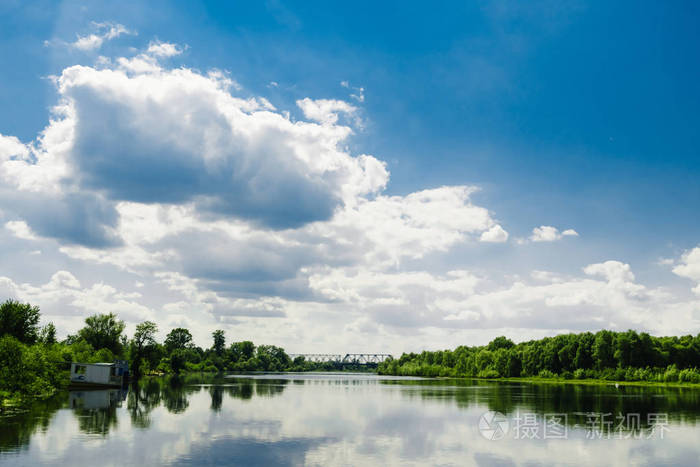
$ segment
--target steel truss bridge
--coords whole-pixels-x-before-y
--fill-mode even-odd
[[[289,357],[293,360],[298,357],[304,357],[306,361],[321,363],[328,362],[340,364],[374,365],[375,365],[393,357],[389,354],[371,353],[359,353],[349,354],[351,353],[343,355],[341,354],[289,354]]]

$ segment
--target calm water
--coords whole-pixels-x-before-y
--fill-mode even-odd
[[[53,400],[38,404],[25,414],[0,418],[0,465],[66,465],[398,465],[674,465],[700,466],[700,390],[671,388],[494,383],[459,380],[432,380],[386,377],[364,374],[268,374],[219,378],[152,379],[126,391],[89,391],[64,393]]]

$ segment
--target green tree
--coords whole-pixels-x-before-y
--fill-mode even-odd
[[[509,339],[504,336],[499,336],[494,339],[488,344],[487,349],[493,351],[503,348],[504,349],[509,349],[515,346],[512,340]]]
[[[493,355],[494,359],[493,364],[494,369],[496,370],[501,377],[506,377],[510,376],[509,365],[509,351],[505,348],[501,347],[501,348],[496,349]]]
[[[174,373],[179,374],[182,370],[186,368],[187,356],[187,350],[179,348],[174,350],[170,356],[170,368]]]
[[[535,343],[524,346],[522,353],[522,370],[523,376],[534,376],[538,374],[541,369],[541,366],[539,362],[538,354]]]
[[[255,345],[250,341],[243,341],[241,342],[235,342],[231,345],[229,350],[230,358],[233,363],[240,362],[244,362],[252,358],[254,354],[255,350]]]
[[[629,367],[631,363],[631,359],[635,341],[636,341],[636,333],[631,330],[625,333],[621,333],[617,334],[615,341],[614,351],[613,355],[617,363],[620,368],[625,368]]]
[[[291,364],[291,360],[282,348],[271,345],[262,345],[257,347],[256,352],[256,356],[262,367],[261,369],[267,371],[281,371],[287,368]]]
[[[574,363],[575,368],[580,369],[589,369],[593,367],[593,360],[592,349],[595,337],[592,333],[586,332],[578,335],[578,343]]]
[[[593,345],[593,357],[594,363],[597,369],[609,368],[613,368],[615,365],[614,353],[615,351],[613,343],[614,339],[614,332],[603,330],[596,333]]]
[[[223,330],[216,330],[212,333],[213,339],[213,345],[212,350],[219,356],[221,356],[225,350],[225,334]]]
[[[157,344],[155,340],[155,335],[157,331],[157,325],[151,321],[144,321],[136,326],[136,330],[131,341],[131,347],[132,369],[133,373],[137,376],[141,376],[143,369],[144,359],[149,360],[148,357]]]
[[[164,343],[167,353],[170,354],[176,350],[183,350],[194,347],[191,333],[186,328],[175,328],[167,335]]]
[[[38,306],[32,306],[28,303],[24,304],[14,300],[9,299],[0,306],[0,336],[8,335],[12,336],[24,344],[34,344],[38,338],[38,325],[40,317],[40,312]]]
[[[6,334],[0,338],[0,391],[5,391],[12,392],[20,390],[26,382],[26,371],[22,365],[25,348],[20,341],[13,336]]]
[[[106,349],[110,350],[115,355],[122,355],[122,344],[121,339],[125,326],[124,322],[118,319],[114,313],[108,314],[95,314],[85,319],[86,326],[79,331],[78,335],[93,347],[95,350]]]
[[[39,342],[49,345],[57,343],[56,336],[56,330],[55,325],[50,321],[48,324],[42,327],[39,333]]]
[[[492,365],[494,359],[493,352],[483,348],[476,354],[476,369],[478,373],[487,369]]]
[[[132,341],[138,351],[143,351],[143,349],[156,344],[155,335],[157,332],[157,325],[151,321],[144,321],[136,326],[136,329]]]

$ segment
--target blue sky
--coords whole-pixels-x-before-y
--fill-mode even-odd
[[[50,214],[39,208],[47,202],[18,194],[12,201],[21,211],[1,207],[20,244],[0,267],[11,295],[31,296],[29,286],[47,285],[58,270],[69,273],[86,289],[97,283],[134,296],[128,303],[165,327],[183,322],[173,285],[163,285],[163,274],[179,274],[196,284],[199,296],[187,300],[204,303],[207,325],[308,346],[321,341],[326,325],[342,328],[348,342],[383,337],[388,348],[430,346],[478,337],[469,333],[471,318],[490,332],[528,336],[603,326],[632,326],[658,332],[675,332],[641,316],[661,308],[690,332],[699,332],[697,295],[690,291],[700,279],[695,260],[699,234],[700,171],[698,29],[700,9],[695,3],[581,2],[457,2],[428,7],[419,3],[238,2],[178,3],[41,2],[28,6],[12,1],[1,4],[0,45],[0,134],[30,145],[49,124],[50,109],[64,100],[91,118],[73,121],[80,136],[66,154],[71,189],[62,178],[61,200]],[[132,109],[117,109],[96,98],[103,72],[86,92],[79,83],[64,91],[49,77],[67,77],[66,70],[75,65],[137,76],[117,61],[145,54],[161,75],[183,68],[203,77],[218,69],[236,83],[225,91],[234,97],[265,99],[279,116],[289,111],[291,121],[315,121],[325,128],[351,128],[351,134],[333,145],[353,161],[364,153],[386,165],[386,184],[358,195],[360,200],[393,199],[407,210],[412,193],[443,187],[476,187],[464,205],[488,210],[489,218],[460,223],[435,218],[386,263],[378,257],[351,260],[316,239],[306,238],[315,255],[291,246],[317,222],[335,230],[350,203],[344,183],[325,175],[306,186],[307,173],[295,165],[265,178],[271,192],[257,199],[257,179],[241,174],[201,177],[189,152],[204,151],[194,143],[181,151],[181,165],[164,135],[118,132],[108,140],[100,130],[135,116]],[[192,231],[159,239],[180,261],[137,268],[104,257],[142,246],[126,242],[122,203],[138,203],[142,209],[193,208],[200,234],[207,222],[242,223],[269,239],[283,228],[285,245],[265,269],[255,257],[262,239],[246,236],[251,259],[205,267],[180,251],[205,240]],[[83,312],[74,293],[43,306],[69,331]],[[440,282],[456,269],[476,276],[473,290],[451,293]],[[627,286],[612,291],[608,303],[585,299],[597,274],[610,286],[619,278]],[[413,273],[429,274],[437,283],[419,298],[405,292]],[[396,295],[379,298],[352,280],[362,275],[397,289]],[[79,37],[106,35],[116,24],[124,30],[85,48],[74,45]],[[534,290],[527,304],[508,302],[521,282]],[[509,235],[496,241],[472,241],[495,224]],[[273,317],[220,312],[240,306],[268,310]],[[388,226],[386,205],[372,207],[371,223]],[[214,250],[230,248],[231,237],[208,239]],[[596,315],[577,324],[560,316],[575,312]],[[148,52],[149,44],[172,44],[176,53]],[[317,120],[322,99],[336,120]],[[370,249],[391,250],[378,232]],[[558,229],[536,240],[533,229],[544,226]],[[254,165],[277,147],[250,154]],[[573,293],[581,299],[561,305],[556,297]],[[131,290],[134,281],[153,288],[150,294]],[[625,308],[624,316],[611,315],[605,308]],[[75,228],[78,219],[92,219],[87,228]],[[304,334],[307,323],[318,323],[318,331]],[[199,135],[197,127],[185,126],[180,131]],[[405,341],[410,322],[417,337]],[[49,161],[55,149],[39,147]],[[547,271],[549,286],[536,285]],[[316,103],[313,109],[297,103],[306,99]],[[320,315],[303,315],[303,304]],[[454,211],[458,218],[480,214]],[[337,277],[331,287],[320,278]],[[402,307],[382,309],[393,300]],[[137,322],[140,315],[133,311],[128,319]],[[284,322],[297,330],[285,334]],[[209,121],[203,106],[199,118]]]

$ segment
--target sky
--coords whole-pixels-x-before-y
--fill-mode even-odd
[[[0,299],[13,298],[40,306],[43,323],[54,322],[60,337],[77,331],[89,314],[113,312],[126,322],[129,334],[144,319],[157,322],[161,339],[173,327],[188,327],[199,346],[210,347],[212,330],[224,329],[228,340],[280,345],[292,353],[400,352],[484,344],[499,334],[520,341],[567,332],[635,329],[661,336],[700,333],[700,85],[700,6],[693,2],[446,2],[430,6],[417,2],[109,2],[27,2],[2,0],[0,10]]]

